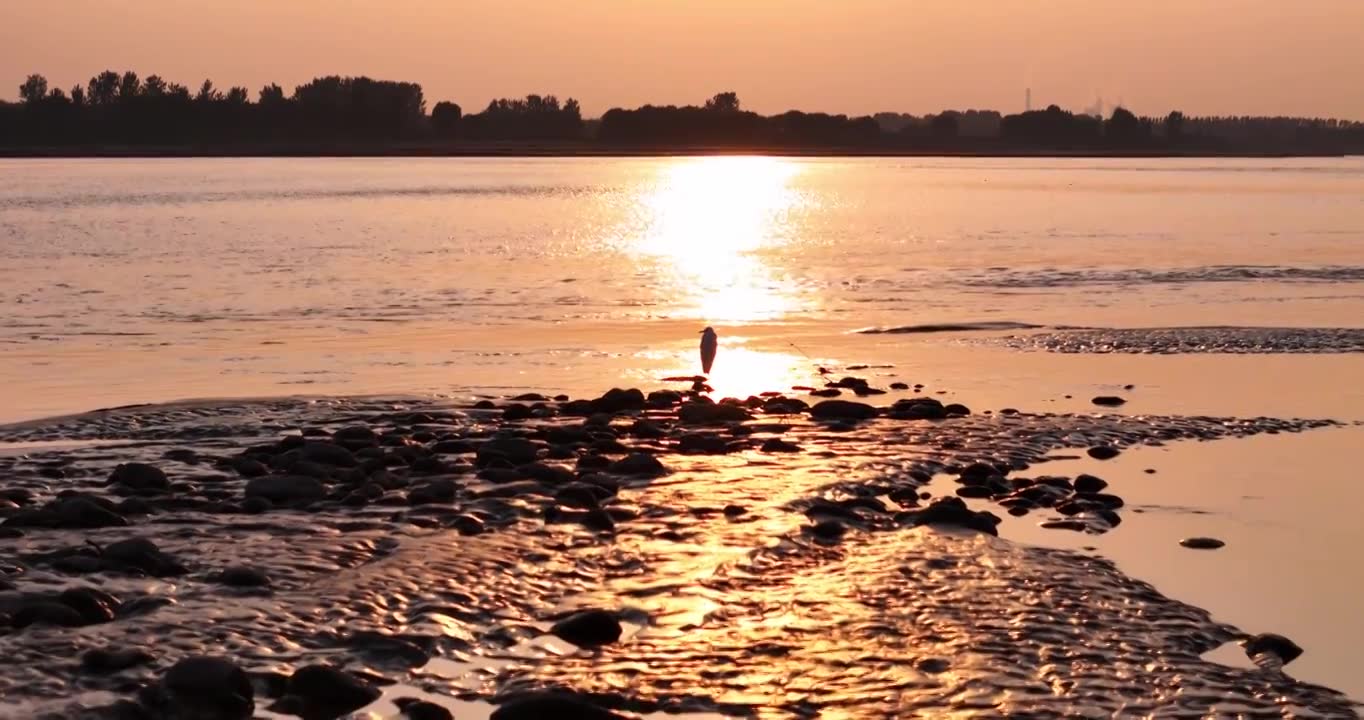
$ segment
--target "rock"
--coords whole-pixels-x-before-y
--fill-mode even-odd
[[[304,443],[301,447],[288,453],[296,458],[321,465],[336,467],[354,467],[358,464],[352,452],[344,447],[330,442],[313,441]]]
[[[683,453],[725,454],[731,451],[730,441],[723,436],[707,433],[690,433],[680,437],[678,443],[678,450]]]
[[[475,516],[467,513],[463,513],[453,517],[447,522],[447,526],[455,529],[463,536],[474,536],[482,534],[485,530],[485,525],[482,520]]]
[[[1077,519],[1065,519],[1063,520],[1050,520],[1040,523],[1040,527],[1047,529],[1058,529],[1069,530],[1079,532],[1085,532],[1091,528],[1085,521]]]
[[[827,542],[834,542],[840,539],[846,534],[847,528],[843,523],[835,519],[827,519],[817,523],[810,527],[810,531],[813,536],[819,540]]]
[[[627,720],[624,716],[596,706],[584,699],[570,693],[551,691],[534,691],[513,694],[494,701],[499,705],[491,714],[489,720]]]
[[[723,512],[725,516],[732,519],[740,517],[748,513],[748,511],[745,507],[733,504],[729,504],[724,507]]]
[[[497,460],[503,460],[513,466],[525,465],[536,461],[540,448],[538,444],[526,439],[515,437],[504,437],[490,440],[477,447],[477,463],[481,468]]]
[[[475,452],[476,448],[474,444],[468,440],[458,439],[449,439],[436,442],[431,447],[431,451],[436,454],[461,454]]]
[[[668,470],[655,456],[645,453],[634,453],[622,459],[613,463],[608,467],[608,471],[615,474],[640,477],[658,477],[668,474]]]
[[[398,698],[394,702],[401,710],[402,714],[409,720],[454,720],[454,716],[448,709],[431,702],[409,698]]]
[[[622,629],[619,621],[615,614],[608,611],[597,609],[590,609],[577,612],[555,623],[549,631],[554,635],[581,648],[592,648],[617,642],[622,634]]]
[[[629,433],[635,437],[647,439],[657,439],[666,436],[666,431],[659,425],[651,421],[644,419],[639,419],[634,422],[629,429]]]
[[[290,677],[287,690],[288,694],[301,700],[306,708],[314,713],[337,717],[367,706],[380,696],[380,691],[349,672],[325,665],[312,665],[300,668]]]
[[[55,499],[41,509],[20,511],[7,518],[3,524],[10,527],[28,527],[84,529],[125,526],[130,524],[124,517],[101,504],[91,497],[78,495]]]
[[[454,501],[460,488],[457,482],[449,478],[437,478],[425,482],[410,489],[408,493],[408,502],[412,505],[418,505],[440,503],[449,503]]]
[[[36,601],[23,606],[10,619],[10,625],[16,628],[23,628],[33,625],[46,625],[64,627],[79,627],[88,624],[79,611],[67,604],[53,601]]]
[[[171,711],[167,716],[181,718],[214,718],[218,720],[244,720],[251,717],[254,711],[254,690],[248,675],[233,663],[223,659],[212,657],[191,657],[178,662],[168,670],[160,684]]]
[[[1092,399],[1093,405],[1108,407],[1116,407],[1124,405],[1126,401],[1125,399],[1117,396],[1097,396]]]
[[[1259,664],[1260,658],[1266,655],[1272,655],[1278,657],[1282,665],[1286,665],[1301,656],[1304,652],[1302,648],[1292,641],[1282,635],[1266,633],[1247,638],[1243,643],[1247,656]]]
[[[969,407],[958,403],[944,405],[943,412],[949,417],[959,417],[970,416],[972,412]]]
[[[752,419],[750,414],[743,406],[720,403],[694,402],[680,406],[678,413],[678,418],[683,424],[702,425],[721,424],[733,422],[740,422]]]
[[[260,569],[244,566],[231,566],[219,572],[216,577],[219,583],[232,587],[245,587],[250,588],[270,586],[269,577]]]
[[[156,659],[149,653],[140,649],[118,648],[97,648],[84,653],[81,658],[81,666],[84,671],[96,674],[112,674],[133,667],[149,663]]]
[[[996,526],[1001,522],[999,518],[988,512],[976,512],[969,509],[960,497],[944,497],[933,501],[927,508],[910,514],[913,526],[928,525],[946,525],[959,526],[993,535],[999,535]]]
[[[106,481],[106,485],[120,485],[136,491],[163,492],[169,488],[169,480],[163,471],[153,466],[141,463],[125,463],[117,466]]]
[[[1209,550],[1222,548],[1226,543],[1218,539],[1207,537],[1192,537],[1181,540],[1180,543],[1183,547],[1193,549],[1202,549]]]
[[[65,589],[58,597],[58,601],[76,610],[81,616],[85,624],[99,624],[109,622],[114,619],[121,603],[117,598],[110,594],[94,588],[83,587]]]
[[[956,489],[956,495],[965,498],[987,498],[992,497],[996,493],[991,487],[984,485],[968,485]]]
[[[842,391],[834,388],[825,388],[827,389],[813,390],[809,393],[811,396],[825,398],[834,398],[842,395]]]
[[[1087,454],[1091,457],[1100,460],[1107,460],[1117,457],[1121,452],[1118,448],[1108,445],[1100,445],[1088,449]]]
[[[532,418],[534,414],[531,408],[527,406],[519,403],[506,406],[503,411],[503,420],[510,422],[515,422]]]
[[[182,575],[188,572],[187,568],[171,556],[161,551],[155,543],[145,538],[131,538],[109,544],[102,549],[101,556],[105,561],[125,567],[140,570],[154,577],[168,577]]]
[[[919,660],[915,663],[915,667],[921,672],[927,674],[939,674],[947,671],[950,667],[950,663],[947,659],[933,658],[924,658]]]
[[[315,478],[299,475],[268,475],[250,479],[245,488],[245,498],[263,498],[275,504],[307,503],[323,498],[326,493],[325,486]]]
[[[646,405],[651,408],[660,409],[669,408],[683,402],[683,395],[677,391],[669,390],[659,390],[649,393],[646,399]]]
[[[810,409],[811,416],[817,419],[865,420],[876,417],[879,412],[877,408],[868,404],[850,401],[834,400],[827,400],[818,403]]]
[[[595,400],[591,401],[591,405],[594,412],[614,413],[633,410],[642,410],[647,406],[647,401],[642,391],[635,389],[624,390],[617,388],[613,388]]]
[[[892,382],[889,387],[893,390],[901,391],[910,389],[910,387],[907,383],[901,382]]]
[[[761,447],[761,451],[767,453],[792,453],[801,452],[802,448],[798,445],[780,438],[771,438],[763,443]]]
[[[939,401],[932,398],[908,398],[897,401],[887,412],[888,417],[899,420],[934,420],[947,418],[948,414],[944,405]]]
[[[1081,474],[1074,479],[1073,484],[1076,492],[1081,493],[1100,493],[1108,486],[1107,482],[1095,476],[1086,474]]]
[[[269,474],[269,468],[265,464],[254,458],[244,456],[240,456],[224,461],[224,464],[236,472],[242,477],[251,478],[263,476]]]
[[[333,441],[351,450],[373,446],[378,443],[378,437],[372,429],[364,426],[351,426],[337,430],[332,436]]]

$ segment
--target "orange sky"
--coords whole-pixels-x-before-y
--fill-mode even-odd
[[[1296,114],[1364,118],[1364,0],[731,0],[0,0],[0,97],[12,99],[27,72],[40,72],[65,89],[106,68],[159,74],[192,87],[209,76],[220,86],[240,84],[255,90],[271,80],[289,88],[318,74],[360,74],[421,82],[430,102],[452,98],[467,109],[481,109],[490,98],[536,92],[578,97],[589,115],[617,105],[698,102],[718,90],[736,89],[747,108],[770,113],[794,108],[852,113],[985,107],[1017,112],[1030,85],[1037,106],[1052,102],[1081,110],[1101,95],[1110,106],[1120,100],[1142,114],[1161,114],[1175,107],[1195,114]]]

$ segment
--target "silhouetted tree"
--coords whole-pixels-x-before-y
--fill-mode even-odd
[[[959,133],[959,114],[952,111],[947,111],[937,115],[932,119],[931,124],[932,134],[939,139],[945,139],[956,138]]]
[[[451,138],[457,136],[462,114],[460,106],[452,102],[439,102],[432,108],[431,119],[435,131],[440,137]]]
[[[165,80],[158,75],[153,74],[147,77],[142,86],[142,93],[144,97],[158,98],[164,96],[167,91],[167,84]]]
[[[203,103],[210,103],[218,101],[222,99],[221,93],[217,91],[211,79],[205,79],[201,85],[199,90],[195,98],[196,102]]]
[[[48,82],[46,78],[39,74],[33,74],[28,76],[24,83],[19,86],[19,96],[23,102],[32,104],[40,102],[48,96]]]
[[[278,84],[272,84],[263,87],[259,93],[259,103],[263,106],[278,106],[282,105],[287,101],[283,90]]]
[[[88,102],[98,105],[112,105],[117,99],[121,78],[118,73],[111,71],[106,71],[88,81],[87,98]]]
[[[126,71],[120,79],[118,89],[118,99],[122,102],[130,102],[140,94],[141,90],[141,83],[139,77],[135,72]]]
[[[1178,111],[1173,111],[1165,118],[1165,133],[1167,140],[1170,144],[1177,144],[1183,139],[1184,131],[1185,118],[1182,112]]]
[[[735,92],[730,91],[716,94],[705,103],[705,109],[711,111],[717,112],[736,113],[741,110],[740,100]]]

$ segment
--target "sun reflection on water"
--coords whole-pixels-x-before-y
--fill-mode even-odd
[[[653,190],[641,200],[643,226],[631,243],[631,251],[659,265],[669,278],[677,297],[668,299],[677,316],[694,318],[708,324],[734,324],[777,319],[800,308],[791,283],[776,273],[759,252],[790,242],[789,212],[800,202],[799,194],[789,185],[802,166],[786,159],[755,157],[716,157],[681,160],[664,168]]]

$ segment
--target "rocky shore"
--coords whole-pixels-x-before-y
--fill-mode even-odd
[[[363,708],[395,708],[391,717],[450,718],[449,698],[493,703],[492,718],[607,718],[654,712],[704,712],[761,718],[868,717],[948,712],[1039,716],[1224,713],[1351,717],[1358,708],[1340,693],[1294,680],[1283,668],[1305,650],[1263,628],[1236,629],[1169,598],[1091,555],[1019,546],[995,536],[1000,514],[1024,515],[1060,532],[1101,533],[1120,527],[1125,504],[1118,489],[1096,476],[1047,473],[1047,462],[1076,453],[1116,462],[1128,447],[1308,430],[1335,424],[1327,420],[1048,414],[947,405],[907,383],[880,388],[850,376],[821,386],[712,402],[701,378],[671,379],[676,390],[612,390],[589,400],[533,395],[455,403],[405,398],[293,400],[123,408],[0,428],[0,632],[2,717],[158,719],[275,717],[338,718]],[[1262,669],[1233,669],[1201,659],[1204,652],[1238,641]]]

